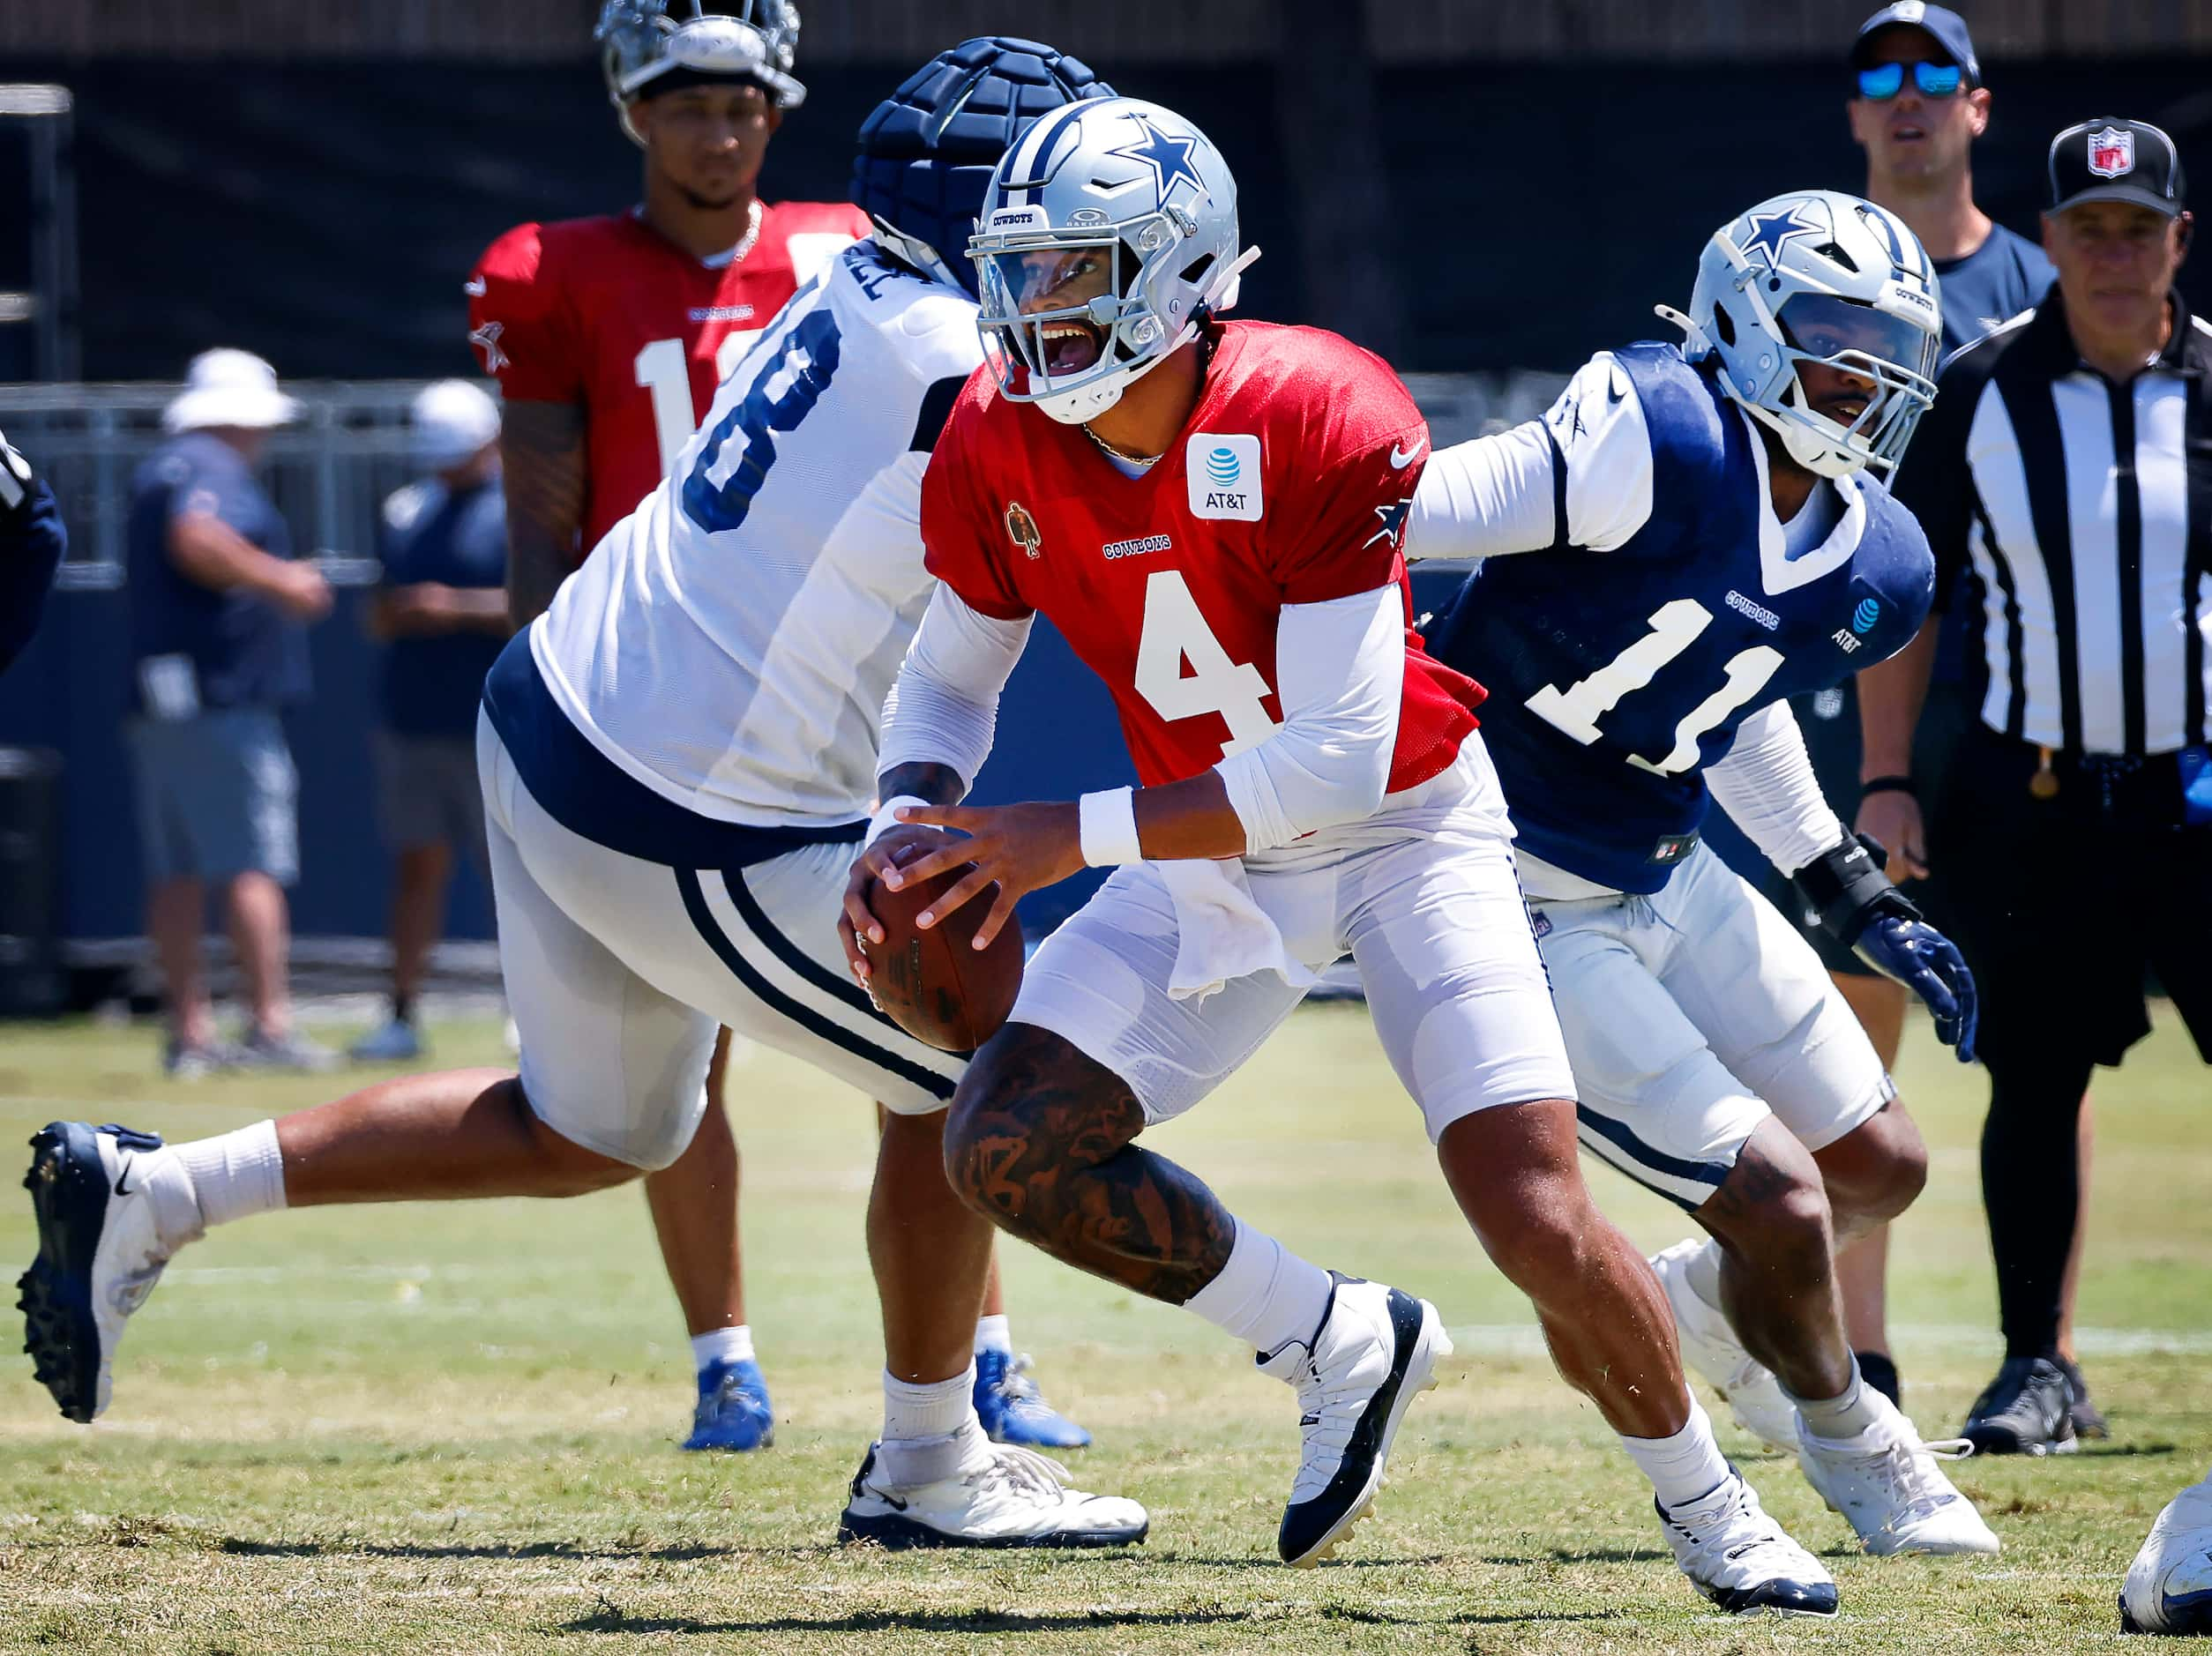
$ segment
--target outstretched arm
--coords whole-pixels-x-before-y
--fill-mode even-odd
[[[518,631],[547,610],[561,584],[574,567],[587,494],[584,409],[578,404],[517,400],[504,404],[500,444],[507,511],[507,616]]]

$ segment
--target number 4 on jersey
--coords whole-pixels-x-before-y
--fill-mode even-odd
[[[1564,690],[1547,684],[1526,701],[1529,710],[1585,746],[1599,740],[1598,720],[1630,692],[1646,688],[1659,671],[1689,648],[1713,622],[1712,613],[1694,600],[1677,599],[1663,605],[1648,618],[1652,630],[1625,648],[1610,662]],[[1678,721],[1671,751],[1656,763],[1629,754],[1628,764],[1663,776],[1693,769],[1699,759],[1699,740],[1756,695],[1784,661],[1781,651],[1760,645],[1738,653],[1726,663],[1724,683]]]
[[[1253,664],[1233,662],[1208,626],[1180,571],[1159,570],[1148,577],[1134,679],[1135,688],[1163,720],[1173,721],[1214,712],[1222,716],[1231,737],[1223,746],[1223,757],[1259,744],[1277,728],[1263,705],[1269,686]]]

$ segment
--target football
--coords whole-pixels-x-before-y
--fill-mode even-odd
[[[1019,921],[1010,921],[983,951],[975,950],[972,940],[990,908],[989,892],[971,899],[930,929],[917,928],[915,917],[975,867],[968,862],[915,885],[893,891],[878,880],[870,889],[867,902],[886,932],[883,944],[860,939],[871,969],[870,987],[878,1006],[906,1032],[930,1046],[950,1052],[972,1052],[999,1028],[1012,1010],[1021,980],[1024,955]]]

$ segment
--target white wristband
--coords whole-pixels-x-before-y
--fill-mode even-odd
[[[894,814],[897,809],[906,807],[926,807],[930,802],[911,794],[896,796],[884,802],[871,819],[862,844],[862,851],[865,851],[884,833],[893,827],[906,825],[899,822]]]
[[[1087,866],[1110,867],[1143,861],[1133,809],[1133,789],[1129,787],[1086,793],[1079,798],[1079,837],[1084,861]]]

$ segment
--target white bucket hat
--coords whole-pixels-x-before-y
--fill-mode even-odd
[[[220,347],[199,354],[190,364],[184,390],[167,407],[163,417],[164,429],[173,434],[213,427],[264,429],[288,423],[300,416],[300,404],[280,392],[273,368],[263,359],[243,350]]]
[[[469,459],[498,437],[502,422],[497,404],[478,386],[465,380],[450,379],[434,383],[420,392],[411,405],[412,450],[415,461],[428,470],[443,470]]]

